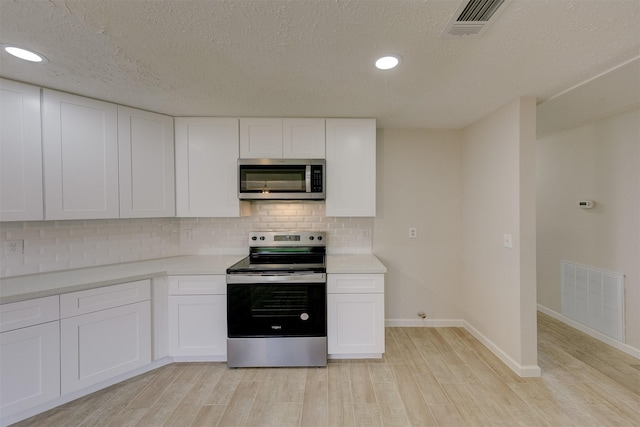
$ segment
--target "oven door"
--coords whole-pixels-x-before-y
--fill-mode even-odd
[[[326,282],[320,283],[278,280],[279,276],[266,276],[272,280],[261,283],[227,283],[227,306],[228,338],[255,337],[311,337],[326,336]],[[244,281],[236,277],[236,281]]]

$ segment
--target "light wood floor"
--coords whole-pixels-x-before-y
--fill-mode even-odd
[[[599,342],[539,312],[539,365],[543,372],[541,378],[519,378],[465,330],[458,328],[386,328],[387,350],[383,360],[375,361],[331,361],[328,368],[228,369],[225,364],[207,363],[172,364],[77,400],[16,425],[25,426],[331,426],[640,426],[640,361]]]

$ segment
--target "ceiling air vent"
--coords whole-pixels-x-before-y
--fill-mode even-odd
[[[479,36],[485,32],[490,23],[494,21],[499,14],[504,7],[500,8],[506,0],[465,0],[458,7],[442,33],[440,37],[452,37]]]

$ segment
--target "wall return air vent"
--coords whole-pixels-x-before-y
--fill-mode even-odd
[[[500,8],[505,2],[505,0],[464,0],[458,7],[440,36],[444,38],[455,37],[476,37],[482,35],[488,27],[498,16],[504,7]]]

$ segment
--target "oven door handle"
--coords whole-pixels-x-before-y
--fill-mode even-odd
[[[326,282],[326,273],[304,273],[282,274],[276,274],[272,275],[261,273],[243,273],[241,274],[227,274],[227,284],[245,284],[268,283],[322,283]]]

